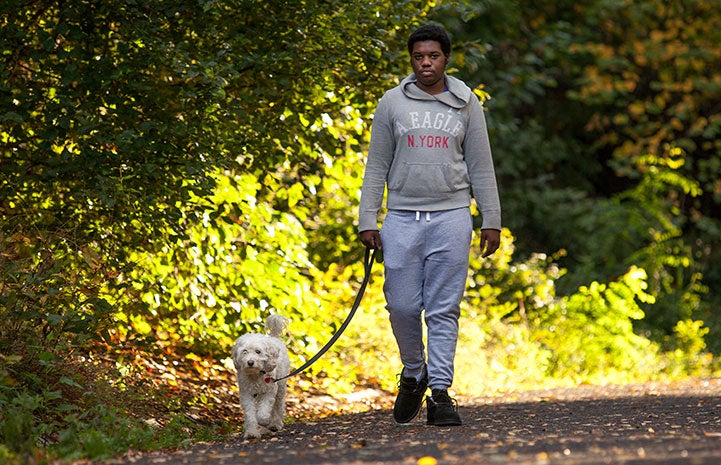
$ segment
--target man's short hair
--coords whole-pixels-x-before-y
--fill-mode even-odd
[[[442,52],[447,56],[449,56],[451,51],[451,42],[447,33],[442,26],[435,24],[426,24],[416,29],[409,37],[407,42],[409,54],[412,53],[415,42],[431,40],[437,42],[440,44]]]

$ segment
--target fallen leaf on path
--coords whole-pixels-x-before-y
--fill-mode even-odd
[[[429,456],[425,456],[420,458],[419,458],[417,462],[417,465],[435,465],[437,464],[437,460],[433,457]]]

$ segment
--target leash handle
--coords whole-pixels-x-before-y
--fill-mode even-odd
[[[338,330],[326,344],[320,349],[321,350],[300,367],[283,377],[275,379],[269,377],[265,378],[265,383],[277,382],[299,374],[310,366],[329,350],[340,337],[351,321],[359,306],[368,283],[370,279],[373,262],[376,257],[376,253],[381,249],[373,249],[367,248],[365,252],[364,265],[364,269],[365,275],[357,294],[355,300],[347,317]],[[380,261],[382,262],[382,253],[378,255],[381,257]]]

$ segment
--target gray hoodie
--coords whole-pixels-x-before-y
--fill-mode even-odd
[[[471,191],[483,218],[482,229],[501,229],[500,203],[484,113],[477,96],[461,81],[446,74],[447,91],[436,95],[429,94],[417,87],[415,74],[411,74],[396,87],[388,91],[379,102],[374,117],[365,173],[361,193],[359,221],[359,231],[378,230],[378,214],[381,209],[386,183],[388,187],[387,208],[392,209],[424,212],[455,209],[470,206]]]

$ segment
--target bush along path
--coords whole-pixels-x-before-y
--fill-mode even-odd
[[[486,464],[721,464],[721,379],[696,380],[623,386],[582,386],[578,388],[536,391],[490,397],[460,399],[464,426],[444,428],[425,426],[425,411],[409,425],[394,425],[387,403],[383,408],[290,423],[279,433],[252,441],[244,441],[239,433],[236,439],[224,443],[198,444],[187,450],[128,455],[103,463],[116,465],[185,464],[278,464],[351,465],[370,464],[399,465]]]

